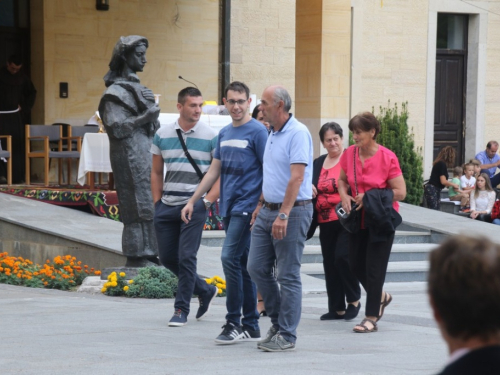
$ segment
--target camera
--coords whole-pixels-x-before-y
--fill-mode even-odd
[[[349,216],[349,215],[342,207],[337,210],[337,215],[344,219],[345,218]],[[351,207],[351,211],[355,210],[357,206],[358,205],[354,203]]]

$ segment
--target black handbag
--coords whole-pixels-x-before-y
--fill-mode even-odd
[[[348,232],[353,234],[358,232],[361,227],[361,210],[357,211],[357,204],[351,205],[351,210],[348,214],[342,207],[342,202],[339,202],[336,207],[335,211],[338,217],[340,223]],[[354,157],[354,179],[356,197],[358,194],[357,184],[356,177],[356,146],[353,153]]]

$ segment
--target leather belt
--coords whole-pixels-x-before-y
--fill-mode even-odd
[[[272,211],[281,209],[282,203],[273,203],[265,202],[264,200],[263,206],[267,208]],[[300,206],[304,206],[312,202],[310,199],[308,200],[295,201],[293,207]]]

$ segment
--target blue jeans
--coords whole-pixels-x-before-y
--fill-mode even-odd
[[[493,224],[500,225],[500,219],[494,219],[492,222]]]
[[[222,250],[221,259],[226,280],[226,303],[227,311],[226,320],[237,326],[241,324],[248,327],[253,330],[259,330],[258,319],[259,315],[256,308],[257,301],[255,284],[253,283],[247,270],[247,265],[251,235],[250,226],[251,214],[246,214],[233,212],[231,215],[223,218],[226,236]]]
[[[175,309],[180,309],[188,316],[190,309],[190,302],[193,294],[198,295],[205,293],[210,292],[210,288],[207,283],[197,275],[197,254],[201,241],[203,229],[207,214],[203,201],[200,199],[194,205],[192,216],[190,222],[186,225],[181,219],[181,211],[184,205],[172,206],[165,205],[160,201],[155,204],[155,209],[154,222],[158,245],[160,263],[174,273],[178,278],[178,288],[174,305]]]
[[[296,332],[301,316],[302,287],[300,275],[301,262],[306,236],[312,219],[313,207],[311,203],[304,206],[293,207],[290,213],[287,226],[287,235],[281,240],[272,239],[272,226],[279,212],[278,210],[271,211],[266,207],[262,207],[252,229],[250,251],[248,261],[248,270],[263,298],[266,307],[266,311],[272,323],[286,340],[290,342],[296,342]],[[277,281],[273,275],[273,267],[276,259],[277,265]]]

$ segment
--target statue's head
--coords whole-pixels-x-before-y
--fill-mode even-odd
[[[119,78],[123,78],[123,71],[130,70],[134,72],[141,71],[146,63],[145,56],[145,52],[149,45],[147,38],[136,35],[131,35],[124,37],[122,36],[115,45],[109,66],[110,69],[104,78],[107,87],[108,86],[115,82]]]

